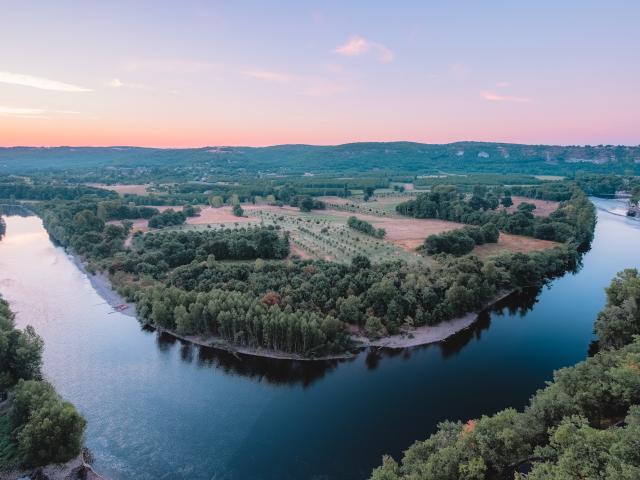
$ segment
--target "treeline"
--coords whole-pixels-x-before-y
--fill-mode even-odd
[[[577,188],[573,189],[571,197],[560,204],[559,208],[547,217],[535,217],[532,212],[534,206],[529,204],[521,204],[515,213],[508,213],[504,210],[496,211],[499,201],[496,193],[489,189],[477,188],[470,197],[460,192],[453,186],[437,186],[430,192],[421,194],[415,199],[399,204],[395,209],[401,214],[421,218],[434,218],[476,225],[494,224],[501,231],[513,234],[529,236],[540,239],[574,243],[581,247],[587,246],[593,238],[593,231],[595,224],[595,209],[584,193]]]
[[[623,313],[619,311],[620,305],[638,305],[638,271],[627,270],[619,274],[607,291],[608,301],[598,320],[596,330],[603,334],[610,326],[620,337],[611,345],[609,332],[599,339],[607,348],[577,365],[554,372],[554,380],[533,396],[525,409],[519,412],[511,408],[464,423],[447,421],[440,423],[437,431],[426,440],[417,442],[405,451],[400,465],[389,456],[383,457],[383,464],[372,472],[371,480],[435,479],[442,480],[472,480],[510,478],[521,480],[565,479],[570,480],[594,479],[629,480],[640,478],[640,458],[638,444],[640,433],[640,339],[632,335],[638,331],[640,320],[637,308]],[[614,312],[625,317],[622,323],[609,317]]]
[[[353,229],[374,237],[380,239],[385,237],[386,233],[384,228],[376,228],[370,223],[364,220],[358,218],[354,216],[350,216],[347,222],[348,226]]]
[[[117,198],[117,194],[111,191],[82,185],[33,184],[22,180],[16,179],[8,183],[0,183],[0,199],[30,200],[51,200],[55,199],[68,200],[74,200],[88,195],[100,198]]]
[[[128,228],[120,225],[108,224],[97,215],[98,203],[90,199],[81,199],[77,201],[66,201],[49,202],[31,207],[41,216],[44,225],[51,237],[62,246],[71,248],[77,253],[91,259],[101,259],[109,257],[123,249],[124,241],[128,233]]]
[[[134,244],[134,248],[120,254],[113,260],[108,268],[111,273],[118,271],[129,273],[151,275],[155,278],[160,278],[170,270],[184,265],[205,263],[211,266],[218,260],[284,259],[290,252],[288,235],[280,235],[273,226],[263,227],[194,231],[181,231],[162,233],[148,233],[137,240]]]
[[[476,245],[482,245],[488,243],[494,243],[498,242],[499,236],[499,231],[495,224],[491,223],[487,223],[481,227],[475,226],[470,226],[459,229],[452,230],[437,234],[431,235],[426,239],[422,248],[427,253],[433,255],[433,254],[446,253],[456,255],[463,255],[471,252]]]
[[[41,369],[43,341],[29,325],[22,331],[15,328],[14,316],[6,302],[0,298],[0,403],[8,396],[8,406],[4,406],[0,412],[0,471],[22,466],[31,467],[54,463],[66,462],[80,453],[85,425],[85,421],[72,404],[61,399],[49,383],[42,381]]]
[[[155,287],[136,294],[137,310],[142,318],[154,326],[169,329],[181,335],[190,335],[194,334],[215,335],[234,345],[275,350],[310,356],[342,352],[349,346],[343,327],[343,323],[333,317],[302,310],[294,311],[290,306],[282,309],[279,304],[279,295],[271,292],[259,298],[247,293],[231,292],[215,289],[205,292],[186,291],[171,287]]]
[[[149,220],[148,225],[151,228],[164,228],[162,227],[181,225],[185,223],[187,216],[181,211],[176,211],[170,208],[162,212],[154,214]]]
[[[472,191],[476,186],[481,185],[489,187],[494,187],[507,185],[511,188],[516,185],[537,185],[547,183],[543,180],[532,175],[508,174],[478,174],[444,175],[435,175],[423,177],[418,176],[414,179],[408,181],[413,181],[414,185],[433,187],[439,185],[455,185],[462,191]]]

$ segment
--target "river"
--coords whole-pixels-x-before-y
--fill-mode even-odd
[[[19,328],[31,323],[45,340],[44,373],[63,396],[73,402],[87,419],[86,443],[96,458],[94,469],[112,479],[363,479],[380,463],[383,452],[397,456],[415,440],[425,438],[442,419],[468,419],[509,406],[522,407],[530,396],[552,376],[553,370],[583,360],[593,339],[593,321],[605,301],[604,289],[616,272],[626,267],[640,267],[640,222],[599,210],[595,239],[579,270],[546,285],[509,297],[481,315],[476,325],[438,344],[399,351],[370,351],[346,361],[301,362],[240,356],[193,346],[142,328],[134,318],[112,311],[62,249],[53,245],[37,217],[6,216],[7,234],[0,243],[0,291],[16,312]],[[592,199],[601,208],[614,209],[617,200]]]

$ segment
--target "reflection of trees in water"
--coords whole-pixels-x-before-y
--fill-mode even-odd
[[[27,217],[36,215],[32,211],[25,207],[21,205],[7,204],[0,204],[0,215],[13,216]]]
[[[156,342],[159,349],[166,353],[179,344],[181,360],[187,363],[196,362],[198,366],[205,366],[220,369],[227,374],[234,375],[239,375],[276,385],[289,385],[300,384],[305,387],[322,378],[328,373],[336,369],[339,363],[350,361],[354,359],[314,361],[303,361],[268,358],[242,354],[236,354],[223,350],[195,345],[176,338],[166,333],[156,333]],[[155,331],[149,327],[142,327],[146,331]]]
[[[543,286],[526,288],[514,293],[499,301],[489,308],[479,313],[476,321],[466,329],[460,331],[443,341],[437,343],[402,349],[370,349],[366,354],[365,363],[370,370],[375,370],[383,358],[394,358],[402,355],[405,360],[411,358],[412,352],[420,351],[431,348],[439,348],[443,358],[448,358],[456,355],[473,340],[480,340],[483,332],[489,329],[491,322],[491,313],[502,315],[506,313],[511,316],[524,316],[531,311],[538,301]]]

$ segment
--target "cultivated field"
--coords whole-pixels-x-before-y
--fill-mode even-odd
[[[525,197],[516,196],[512,196],[513,205],[506,210],[510,213],[516,212],[518,206],[522,203],[528,203],[536,205],[536,209],[532,212],[536,216],[543,216],[545,217],[549,215],[558,208],[560,202],[544,200],[533,199]]]
[[[143,185],[139,184],[135,185],[131,185],[119,184],[109,185],[97,183],[88,183],[87,185],[92,187],[105,189],[114,191],[120,194],[129,194],[146,195],[148,192],[149,185]]]
[[[373,202],[361,202],[335,197],[322,198],[331,208],[302,213],[298,208],[263,204],[243,205],[245,217],[233,216],[231,205],[218,208],[202,206],[200,216],[188,218],[185,225],[167,228],[177,230],[212,228],[230,228],[246,226],[274,225],[290,233],[291,254],[304,258],[315,258],[348,263],[355,255],[363,254],[375,261],[403,260],[409,263],[429,264],[433,260],[416,252],[428,236],[463,227],[460,223],[431,219],[419,219],[406,217],[395,214],[395,206],[410,195],[402,194],[378,198]],[[481,256],[512,252],[527,252],[546,249],[557,245],[557,243],[501,233],[499,243],[476,247],[474,252]],[[347,227],[347,219],[354,215],[378,228],[386,229],[385,239],[377,239]],[[526,200],[538,205],[537,214],[548,213],[557,207],[557,202],[533,201],[514,196],[514,204]],[[134,220],[132,233],[136,231],[148,231],[148,220]],[[161,211],[170,208],[181,210],[179,206],[157,207]]]

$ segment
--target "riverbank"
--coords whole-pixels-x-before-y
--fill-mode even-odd
[[[31,469],[19,470],[15,470],[4,472],[0,471],[0,479],[5,480],[26,480],[30,479],[47,480],[105,480],[105,478],[95,472],[89,463],[91,454],[85,448],[78,456],[63,464],[53,464]]]
[[[511,295],[514,291],[510,290],[499,294],[490,301],[486,307],[477,311],[467,313],[466,315],[431,326],[423,326],[405,330],[401,333],[380,338],[381,339],[371,340],[366,337],[360,336],[352,336],[352,340],[359,342],[360,348],[375,347],[395,349],[400,349],[414,347],[442,341],[455,334],[473,325],[477,320],[479,313],[483,310],[489,308],[501,300]]]
[[[201,346],[223,350],[235,354],[249,355],[268,358],[286,360],[312,361],[345,359],[352,358],[360,350],[371,347],[398,349],[414,347],[442,341],[474,324],[480,312],[513,293],[512,291],[501,292],[482,309],[468,313],[458,318],[442,322],[436,325],[419,327],[397,334],[373,340],[357,334],[351,335],[351,340],[355,343],[356,351],[315,357],[307,357],[296,354],[267,349],[239,346],[234,345],[219,337],[195,335],[183,336],[173,331],[150,325],[150,327],[177,339]],[[68,253],[69,259],[86,275],[94,289],[114,310],[137,319],[135,304],[127,301],[113,288],[108,276],[101,272],[92,273],[88,271],[84,262],[75,254]],[[128,305],[125,310],[115,310],[122,305]]]

